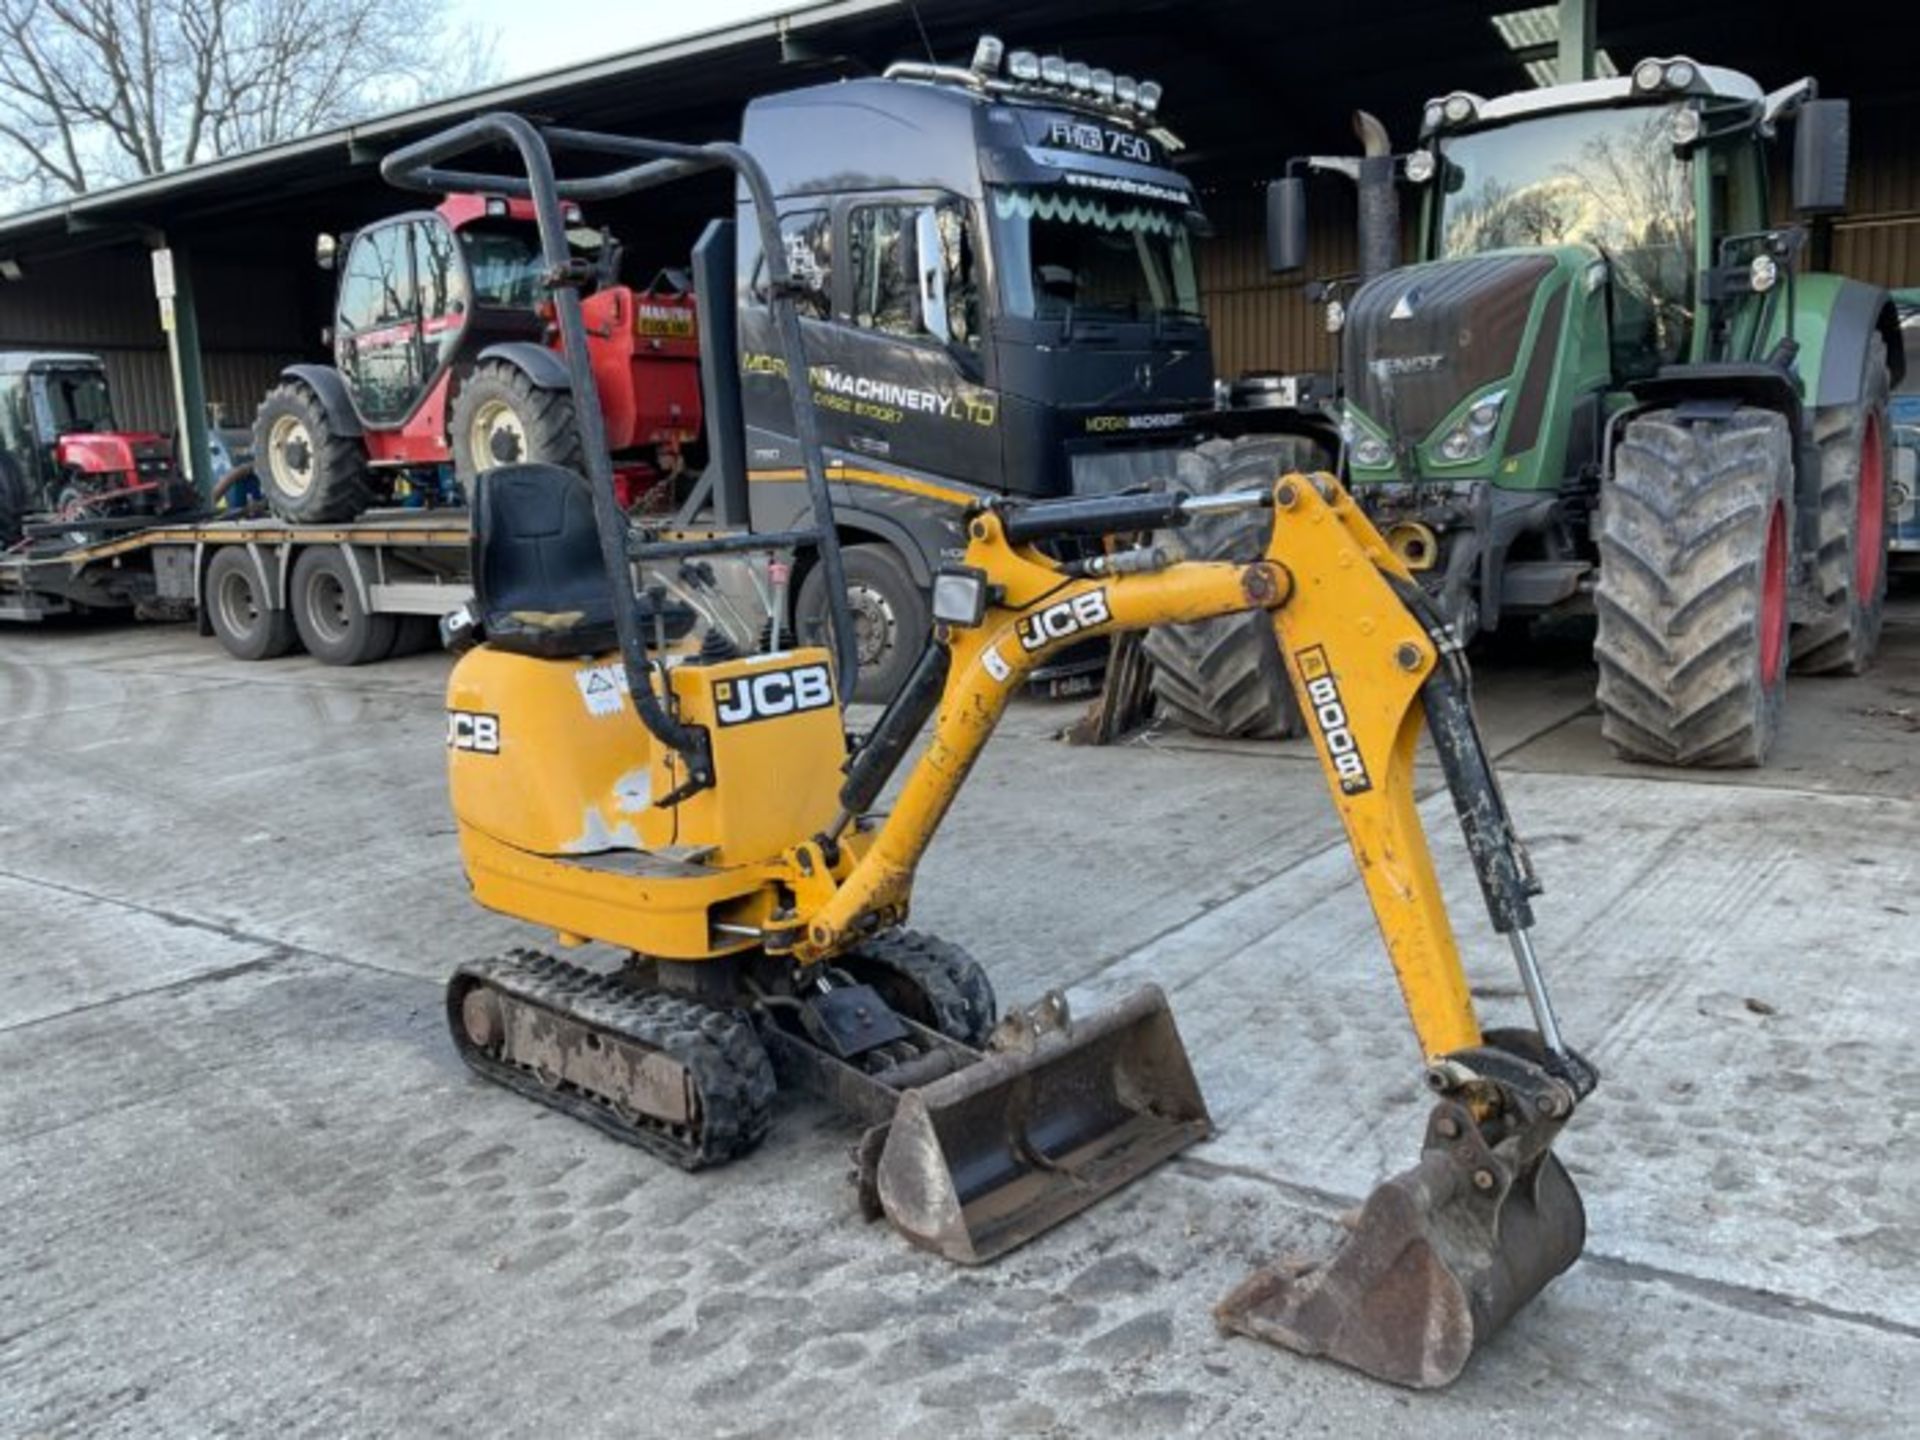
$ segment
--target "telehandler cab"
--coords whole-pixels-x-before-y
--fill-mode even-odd
[[[738,1157],[767,1134],[777,1079],[820,1091],[871,1124],[859,1147],[862,1197],[916,1243],[963,1263],[991,1260],[1208,1135],[1211,1122],[1164,998],[1154,986],[1092,1016],[1070,1017],[1059,994],[1000,1018],[986,973],[956,946],[905,930],[916,866],[1023,676],[1076,639],[1245,611],[1269,614],[1400,983],[1436,1103],[1419,1165],[1374,1192],[1352,1237],[1326,1265],[1258,1273],[1222,1304],[1224,1325],[1406,1385],[1444,1385],[1504,1321],[1581,1252],[1581,1201],[1550,1147],[1597,1076],[1562,1040],[1528,936],[1535,883],[1474,725],[1464,662],[1409,573],[1331,476],[1285,475],[1241,493],[1200,498],[1164,492],[973,505],[964,555],[934,577],[932,638],[899,695],[850,752],[841,701],[858,676],[839,545],[809,386],[787,389],[810,505],[801,529],[659,537],[633,531],[617,505],[560,207],[718,169],[736,175],[765,245],[768,301],[787,374],[803,374],[806,353],[767,178],[746,151],[547,129],[496,113],[389,156],[382,173],[404,189],[491,189],[532,199],[581,432],[585,477],[547,466],[503,466],[481,476],[476,499],[475,605],[448,688],[449,780],[463,858],[478,903],[553,930],[564,944],[601,941],[630,957],[608,974],[526,949],[459,967],[446,992],[453,1042],[476,1072],[690,1169]],[[1415,805],[1412,760],[1425,716],[1496,928],[1510,937],[1537,1030],[1480,1029]],[[829,644],[743,653],[650,580],[659,570],[811,546],[830,582]],[[1255,561],[1178,563],[1133,536],[1217,512],[1271,513],[1271,539]],[[618,159],[614,173],[556,181],[549,146]],[[518,150],[524,175],[472,174],[456,158],[501,143]],[[1067,539],[1096,543],[1068,561],[1044,548]],[[890,812],[877,802],[905,763]]]

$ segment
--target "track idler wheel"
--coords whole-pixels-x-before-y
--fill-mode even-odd
[[[1559,1075],[1506,1049],[1487,1047],[1450,1057],[1431,1072],[1446,1093],[1431,1113],[1421,1159],[1415,1167],[1382,1183],[1368,1198],[1350,1236],[1330,1258],[1318,1263],[1283,1263],[1255,1272],[1215,1308],[1221,1327],[1309,1355],[1324,1356],[1388,1382],[1421,1389],[1449,1385],[1506,1321],[1579,1257],[1585,1238],[1585,1211],[1571,1179],[1549,1147],[1594,1077],[1581,1061]]]

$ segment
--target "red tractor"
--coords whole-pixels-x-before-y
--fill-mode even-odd
[[[332,334],[335,365],[293,365],[259,407],[254,424],[254,469],[268,503],[282,518],[302,522],[343,522],[376,503],[456,503],[473,474],[500,464],[541,461],[581,470],[580,444],[530,201],[494,195],[453,194],[432,210],[399,214],[351,235],[340,272]],[[583,296],[596,387],[623,500],[631,505],[680,472],[701,428],[698,343],[692,296],[682,278],[666,273],[644,292],[617,283],[618,247],[608,234],[585,227],[571,204],[566,217],[577,263],[592,277]],[[331,269],[341,244],[323,235],[320,262]]]
[[[99,358],[90,354],[0,351],[0,548],[18,542],[26,516],[39,513],[74,522],[76,538],[85,538],[84,522],[161,514],[194,502],[191,490],[178,474],[170,441],[158,433],[117,430],[105,370]]]

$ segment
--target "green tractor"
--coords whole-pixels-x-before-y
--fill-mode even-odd
[[[1763,764],[1778,724],[1785,672],[1857,674],[1875,657],[1887,582],[1891,390],[1905,372],[1900,328],[1888,293],[1807,264],[1847,199],[1847,102],[1818,98],[1811,79],[1768,93],[1746,76],[1683,58],[1643,60],[1629,74],[1487,99],[1457,91],[1426,104],[1419,148],[1401,157],[1373,144],[1365,160],[1296,160],[1268,189],[1268,259],[1281,272],[1304,261],[1306,173],[1339,168],[1360,183],[1362,281],[1327,317],[1341,336],[1341,395],[1334,433],[1352,489],[1462,641],[1525,629],[1543,616],[1594,613],[1603,735],[1626,758],[1681,766]],[[1768,146],[1787,120],[1793,122],[1792,207],[1803,224],[1772,223]],[[1398,185],[1417,213],[1417,263],[1399,265]]]

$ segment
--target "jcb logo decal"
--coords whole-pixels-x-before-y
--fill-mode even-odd
[[[1343,794],[1355,795],[1371,791],[1372,782],[1352,729],[1342,696],[1323,647],[1315,646],[1296,653],[1295,659],[1305,687],[1308,709],[1334,767]]]
[[[1034,651],[1056,641],[1067,638],[1083,630],[1106,622],[1111,616],[1105,589],[1095,589],[1055,604],[1028,616],[1020,617],[1015,630],[1024,649]]]
[[[455,710],[448,710],[447,715],[447,748],[485,754],[498,754],[500,750],[500,725],[498,716],[490,713]]]
[[[717,721],[724,726],[821,708],[833,704],[833,688],[827,665],[813,664],[718,681],[715,686]]]

